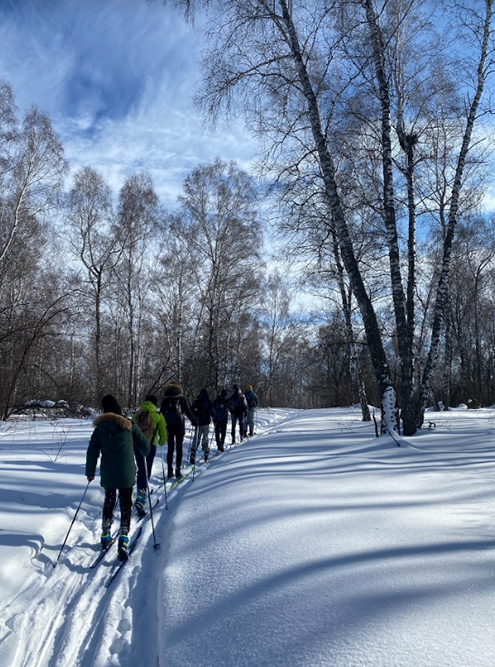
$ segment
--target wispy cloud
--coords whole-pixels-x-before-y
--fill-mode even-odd
[[[157,3],[149,5],[143,0],[49,0],[42,3],[31,0],[11,0],[0,4],[0,75],[12,83],[20,107],[25,108],[33,103],[49,113],[65,145],[67,156],[73,168],[88,164],[100,170],[114,188],[118,188],[126,176],[136,170],[149,170],[166,206],[172,206],[183,179],[198,163],[209,161],[218,156],[248,164],[252,153],[252,143],[239,126],[212,136],[203,131],[201,118],[192,105],[192,98],[198,87],[199,74],[196,62],[197,35],[191,25],[185,24],[181,15]]]

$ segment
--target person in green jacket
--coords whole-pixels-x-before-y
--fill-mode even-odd
[[[101,540],[102,548],[107,548],[111,541],[110,529],[118,490],[120,507],[120,530],[118,546],[118,560],[127,560],[132,507],[132,495],[136,474],[134,455],[135,446],[145,457],[149,453],[150,445],[138,426],[123,416],[121,408],[116,398],[112,395],[106,395],[102,400],[103,414],[94,419],[94,430],[87,450],[85,473],[89,483],[94,479],[97,463],[101,453],[100,482],[105,491],[105,497],[102,516],[102,533]]]
[[[134,505],[139,516],[144,516],[146,513],[144,509],[147,495],[148,481],[151,476],[152,467],[157,448],[157,442],[162,447],[167,441],[167,430],[165,420],[162,414],[157,411],[157,400],[155,396],[149,395],[142,404],[137,412],[133,415],[132,420],[138,425],[150,444],[150,451],[146,458],[135,447],[135,457],[138,470],[137,477],[137,496]]]

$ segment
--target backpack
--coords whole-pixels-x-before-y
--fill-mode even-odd
[[[227,399],[221,399],[213,401],[213,418],[215,422],[224,421],[228,420],[229,405]]]
[[[240,396],[237,394],[233,396],[232,396],[230,400],[230,403],[233,410],[238,410],[241,408],[242,404]]]
[[[245,395],[247,402],[248,407],[251,408],[255,408],[257,405],[257,401],[254,393],[250,391],[247,391]]]
[[[145,437],[148,439],[153,435],[154,427],[151,417],[150,413],[147,411],[140,410],[137,415],[136,422]]]
[[[183,422],[183,414],[181,404],[181,398],[169,398],[168,396],[166,410],[164,415],[168,426],[181,426]]]
[[[194,414],[198,420],[200,424],[205,425],[210,423],[211,411],[211,403],[208,399],[202,398],[196,400],[192,406],[192,410]]]
[[[247,409],[247,402],[245,397],[243,393],[238,393],[233,395],[230,399],[230,403],[232,410],[236,413],[242,412]]]

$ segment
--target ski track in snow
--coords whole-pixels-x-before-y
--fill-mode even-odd
[[[36,559],[42,564],[39,576],[31,576],[23,590],[2,609],[1,617],[4,631],[0,633],[0,641],[15,637],[20,638],[13,655],[0,654],[0,665],[7,667],[88,667],[155,665],[158,660],[155,643],[157,624],[150,628],[149,613],[142,613],[147,605],[153,604],[154,600],[139,592],[153,590],[151,579],[153,571],[151,560],[157,561],[159,552],[154,550],[149,513],[139,524],[134,518],[130,537],[143,524],[143,534],[131,558],[108,589],[104,586],[116,561],[116,542],[98,566],[93,571],[90,567],[98,552],[98,544],[75,544],[74,535],[70,535],[59,561],[56,565],[42,552]],[[168,511],[166,511],[163,487],[159,487],[160,502],[153,512],[156,527],[163,519],[165,513],[171,516],[175,505],[193,479],[191,475],[168,493]],[[297,411],[266,412],[268,416],[264,425],[261,410],[258,420],[258,433],[272,431],[277,426],[270,426],[270,418],[275,418],[278,426],[288,421]],[[92,536],[94,543],[99,537],[99,514],[92,518],[87,537]],[[24,426],[16,431],[16,437],[29,441],[34,439],[32,426]],[[207,466],[197,466],[195,473],[196,478],[207,470]],[[154,470],[155,475],[161,473],[161,464],[157,457]],[[133,635],[140,636],[138,652],[133,645]],[[223,456],[233,453],[242,443],[227,449]],[[87,429],[87,439],[93,429],[89,421]],[[184,442],[184,452],[188,451],[189,441]],[[76,521],[84,518],[82,509]],[[47,447],[37,446],[37,450],[46,451]],[[114,526],[118,525],[118,509]],[[145,617],[146,623],[140,622],[140,617]],[[8,439],[6,431],[0,435]]]
[[[0,667],[154,667],[168,664],[167,647],[163,645],[164,626],[170,622],[159,599],[163,585],[161,578],[170,557],[167,530],[175,530],[174,520],[183,495],[188,494],[189,505],[196,481],[190,476],[168,493],[168,512],[165,508],[163,487],[154,484],[161,500],[153,512],[157,537],[163,548],[154,550],[149,513],[140,524],[133,522],[132,533],[143,525],[143,533],[132,557],[108,589],[104,585],[116,560],[115,544],[96,569],[88,569],[98,552],[102,490],[93,483],[57,565],[53,564],[78,504],[84,483],[82,464],[92,427],[90,422],[74,422],[73,426],[53,427],[40,436],[33,426],[9,427],[0,433],[0,460],[9,469],[20,465],[22,473],[39,467],[42,473],[32,472],[42,480],[45,468],[52,474],[61,466],[69,477],[60,488],[45,487],[41,480],[37,491],[47,502],[39,533],[33,532],[29,570],[24,561],[25,581],[9,598],[4,595],[0,615]],[[210,465],[228,466],[232,481],[243,476],[242,457],[236,457],[237,448],[251,447],[267,466],[262,473],[293,476],[296,485],[299,474],[297,456],[304,456],[304,472],[299,478],[306,484],[311,477],[380,471],[384,475],[406,468],[410,471],[421,469],[426,490],[429,478],[439,471],[458,480],[461,471],[465,506],[459,500],[459,488],[452,499],[464,524],[475,531],[479,541],[493,538],[493,528],[468,501],[475,495],[477,480],[486,479],[488,465],[493,472],[494,456],[493,411],[487,413],[485,442],[482,427],[478,431],[478,439],[474,448],[462,443],[453,450],[451,422],[437,420],[435,434],[427,430],[419,432],[413,443],[400,437],[401,447],[397,447],[390,437],[373,438],[373,425],[360,423],[359,411],[337,411],[260,410],[258,414],[258,435],[195,469],[195,479],[207,473]],[[459,414],[456,433],[465,429],[469,440],[470,415]],[[283,447],[293,448],[300,435],[304,440],[304,454],[294,449],[285,461]],[[373,664],[380,667],[382,662],[360,662],[355,649],[349,646],[350,665]],[[0,478],[0,489],[6,485],[1,497],[9,498],[8,472]],[[190,637],[197,655],[202,652],[200,634]],[[362,497],[345,499],[349,508],[361,506]],[[324,432],[330,444],[323,454],[318,442]],[[153,476],[162,475],[161,463],[157,455]],[[31,492],[27,480],[19,501]],[[67,492],[71,504],[57,506]],[[255,655],[248,659],[241,664],[256,665]],[[20,513],[31,508],[15,505],[14,510]],[[266,664],[260,646],[259,664]],[[333,662],[306,663],[329,666]],[[188,441],[183,449],[187,459]],[[392,476],[390,484],[400,484]],[[223,526],[218,526],[220,540]],[[414,665],[404,658],[404,665]],[[301,659],[294,664],[307,664]]]

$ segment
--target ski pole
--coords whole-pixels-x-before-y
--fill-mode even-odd
[[[166,510],[168,510],[168,501],[167,497],[166,480],[164,468],[163,453],[163,446],[161,449],[162,475],[163,475],[163,481],[165,500]]]
[[[160,549],[160,545],[156,540],[155,529],[154,525],[153,512],[149,484],[147,488],[149,505],[150,514],[150,518],[152,527],[152,531],[153,535],[154,545],[153,545],[155,550]]]
[[[87,484],[80,502],[73,519],[70,525],[69,529],[62,545],[60,551],[56,560],[53,564],[53,567],[55,567],[62,553],[64,547],[66,543],[71,530],[85,497],[87,491],[91,482],[91,479]]]

